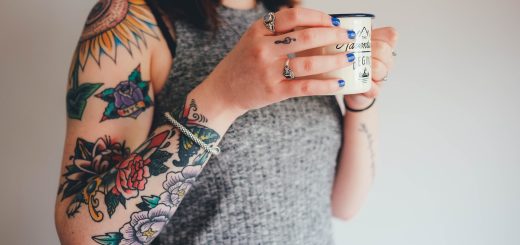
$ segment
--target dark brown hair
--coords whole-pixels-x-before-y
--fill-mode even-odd
[[[169,17],[171,22],[175,20],[184,20],[196,27],[205,30],[211,30],[213,31],[217,29],[219,24],[218,16],[216,11],[216,7],[221,4],[219,0],[154,0],[163,13]],[[294,0],[257,0],[257,3],[262,2],[267,9],[271,11],[276,11],[281,7],[285,6],[290,7],[294,7]]]

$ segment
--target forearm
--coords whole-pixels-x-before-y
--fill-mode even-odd
[[[371,186],[373,179],[375,170],[376,150],[378,135],[378,123],[377,106],[376,104],[367,110],[362,112],[351,112],[347,111],[344,117],[344,128],[343,145],[339,160],[333,189],[332,202],[332,207],[334,216],[344,219],[349,219],[357,212],[364,201]]]
[[[151,137],[133,152],[113,168],[100,176],[90,178],[85,188],[73,195],[63,198],[69,192],[74,191],[70,187],[73,183],[65,181],[58,197],[56,217],[60,238],[63,244],[94,244],[114,240],[116,244],[133,241],[137,244],[146,244],[152,241],[171,217],[210,157],[210,155],[171,125],[164,125],[154,130]],[[213,103],[209,106],[210,98],[204,95],[203,91],[199,89],[188,96],[185,107],[180,114],[172,113],[173,117],[185,125],[201,139],[211,145],[217,145],[223,135],[234,118],[218,112],[223,109],[218,107],[218,103]]]

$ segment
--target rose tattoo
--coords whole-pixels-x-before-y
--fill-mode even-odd
[[[102,121],[124,117],[137,118],[140,114],[153,105],[152,98],[148,95],[149,85],[149,81],[143,81],[141,77],[140,65],[133,70],[126,81],[122,81],[114,88],[105,89],[105,90],[95,96],[109,103],[108,104],[103,114],[101,121]]]

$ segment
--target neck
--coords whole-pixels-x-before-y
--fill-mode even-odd
[[[222,0],[222,4],[225,6],[229,8],[238,9],[251,9],[255,7],[256,5],[256,0]]]

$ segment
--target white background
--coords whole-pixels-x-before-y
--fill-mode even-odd
[[[492,244],[507,245],[520,244],[520,95],[520,47],[520,2],[516,0],[485,1],[481,0],[454,0],[347,1],[307,0],[308,5],[331,13],[348,12],[370,12],[376,14],[376,25],[394,25],[400,33],[398,64],[378,101],[381,111],[381,144],[375,185],[364,208],[353,220],[345,223],[335,220],[337,244],[367,245],[372,244],[411,245],[466,244],[477,245]],[[0,123],[0,176],[1,197],[0,204],[0,244],[58,244],[53,221],[53,206],[57,185],[65,125],[64,95],[68,65],[81,28],[94,0],[29,0],[25,1],[0,1]]]

